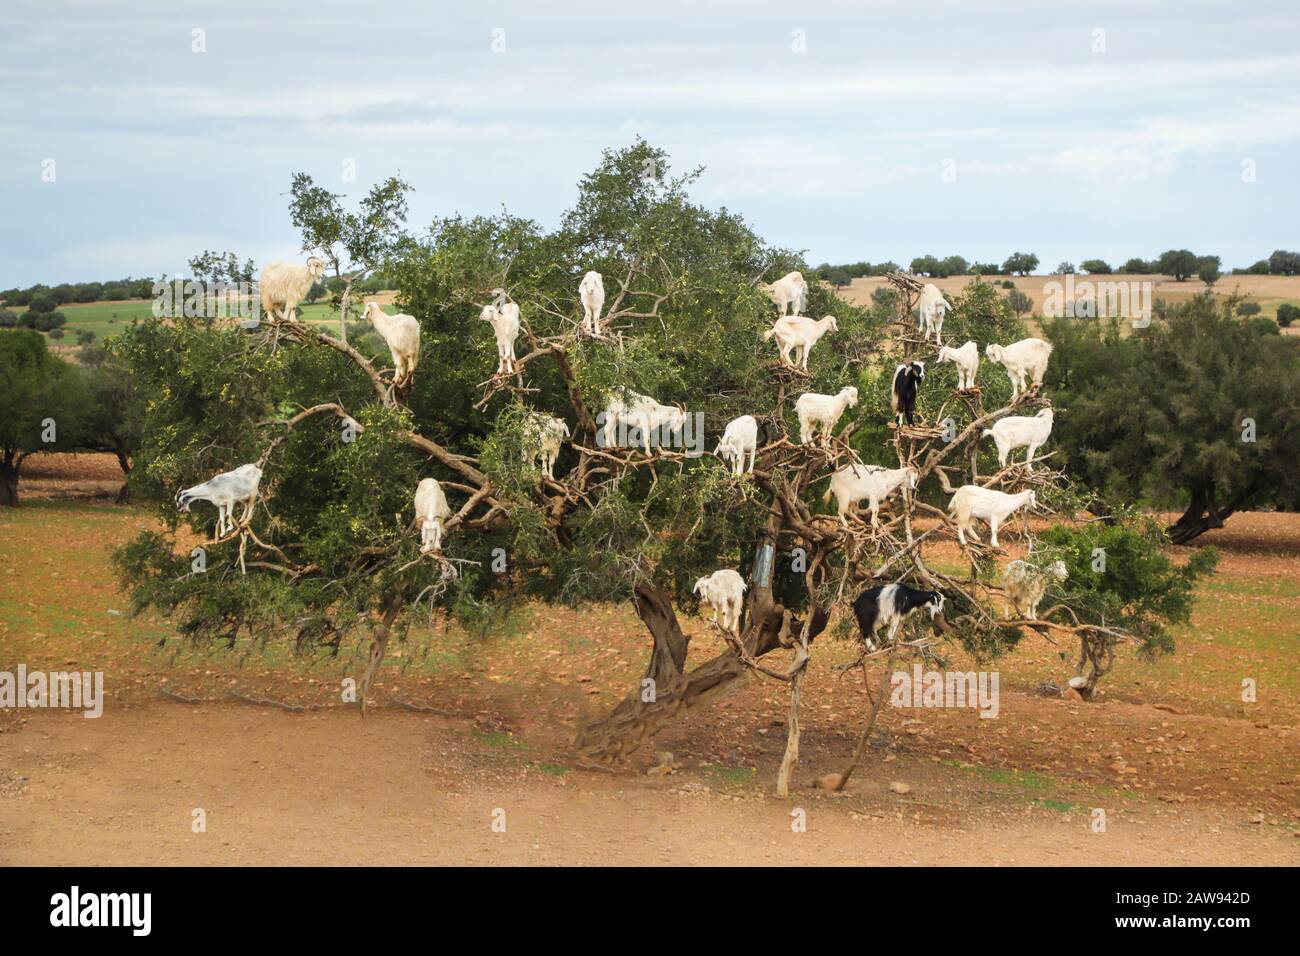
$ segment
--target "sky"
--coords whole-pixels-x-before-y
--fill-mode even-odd
[[[1097,257],[1115,262],[1184,247],[1240,268],[1300,241],[1300,6],[1287,2],[909,2],[525,2],[521,0],[466,2],[70,2],[7,0],[0,6],[0,287],[180,273],[202,249],[232,250],[257,262],[300,257],[300,239],[288,219],[286,192],[295,171],[352,198],[395,172],[414,185],[409,226],[417,233],[444,214],[508,211],[554,226],[603,150],[643,138],[669,151],[675,168],[706,167],[693,198],[739,212],[772,244],[804,251],[809,262],[908,261],[924,254],[1000,262],[1013,251],[1033,251],[1047,267]]]

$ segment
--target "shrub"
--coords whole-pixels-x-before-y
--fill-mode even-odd
[[[1236,311],[1236,315],[1244,317],[1251,316],[1260,313],[1261,307],[1258,303],[1248,301],[1238,304]]]
[[[1297,317],[1300,317],[1300,307],[1289,303],[1284,303],[1278,307],[1277,314],[1278,325],[1284,328],[1289,327]]]

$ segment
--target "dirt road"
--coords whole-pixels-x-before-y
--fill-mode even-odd
[[[842,798],[802,787],[788,802],[766,794],[758,782],[721,779],[705,766],[661,776],[597,773],[532,760],[525,743],[477,731],[471,722],[400,712],[375,712],[362,723],[351,710],[297,714],[233,703],[196,706],[158,702],[91,720],[67,713],[30,712],[0,734],[0,864],[673,864],[908,865],[921,864],[1297,864],[1300,844],[1291,831],[1230,815],[1127,798],[1109,801],[1106,833],[1093,833],[1091,808],[1034,804],[1010,789],[908,755],[867,769]],[[908,781],[912,792],[901,796],[887,789],[891,779]],[[195,809],[205,813],[206,832],[192,832]],[[794,832],[795,809],[805,812],[806,832]],[[504,816],[504,833],[492,829]]]

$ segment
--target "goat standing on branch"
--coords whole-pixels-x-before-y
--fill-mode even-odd
[[[304,301],[312,285],[323,276],[326,265],[324,258],[310,257],[305,265],[292,262],[276,261],[264,267],[259,279],[259,288],[262,312],[273,321],[278,317],[291,322],[296,320],[296,307]]]
[[[370,321],[389,346],[395,367],[393,383],[395,391],[408,385],[419,360],[420,342],[420,327],[418,321],[412,316],[404,314],[387,315],[376,301],[365,303],[364,318]]]
[[[540,464],[541,471],[549,478],[554,479],[554,465],[564,441],[570,437],[571,433],[568,425],[563,419],[535,412],[524,421],[524,435],[525,457],[529,464]]]
[[[713,608],[713,621],[717,622],[720,613],[722,617],[722,626],[734,635],[739,633],[739,626],[746,585],[739,573],[730,569],[720,569],[711,575],[698,579],[694,586],[694,593],[701,596],[702,601]]]
[[[235,529],[231,514],[235,503],[243,502],[245,507],[240,520],[241,524],[248,520],[255,506],[258,489],[263,472],[256,464],[246,464],[231,471],[219,474],[208,481],[184,490],[177,495],[176,506],[180,512],[189,512],[193,502],[207,500],[218,508],[217,540]]]
[[[739,477],[746,471],[744,463],[747,452],[749,457],[748,471],[752,473],[756,454],[758,429],[757,422],[753,415],[743,415],[729,422],[717,447],[715,453],[731,464],[733,476]]]
[[[780,350],[782,363],[789,365],[792,350],[797,349],[796,361],[803,370],[808,371],[808,353],[827,331],[838,331],[837,319],[832,315],[826,315],[819,321],[804,316],[796,315],[780,317],[772,328],[762,334],[765,341],[775,337]]]
[[[1052,408],[1045,408],[1033,416],[1009,416],[998,421],[989,429],[983,430],[982,437],[992,436],[997,447],[1000,466],[1005,468],[1009,454],[1016,449],[1027,446],[1026,469],[1032,471],[1032,460],[1037,450],[1046,442],[1052,431],[1054,416]]]
[[[924,376],[924,363],[919,360],[897,366],[893,381],[891,401],[891,407],[895,414],[896,427],[902,427],[905,419],[909,426],[913,424],[916,398],[920,383]]]
[[[442,541],[445,529],[445,523],[452,515],[449,505],[439,482],[432,478],[425,478],[419,482],[414,499],[415,511],[421,534],[421,553],[441,551]]]
[[[967,534],[979,544],[979,540],[973,529],[972,520],[977,518],[988,523],[991,534],[991,546],[999,547],[998,528],[1014,512],[1024,506],[1036,507],[1036,495],[1031,489],[1014,495],[975,485],[964,485],[957,489],[949,503],[948,512],[956,520],[958,540],[965,547]]]
[[[1030,620],[1037,620],[1038,607],[1046,593],[1051,578],[1061,583],[1068,579],[1068,569],[1063,561],[1057,560],[1044,569],[1023,560],[1013,560],[1005,566],[1001,575],[1003,591],[1016,611]]]
[[[510,375],[516,371],[516,361],[515,346],[521,327],[520,309],[516,303],[506,300],[503,293],[498,302],[484,307],[480,314],[480,319],[487,322],[492,326],[497,343],[498,359],[497,375]]]
[[[841,525],[847,527],[847,516],[855,504],[864,499],[868,500],[872,518],[872,528],[879,528],[878,511],[881,503],[901,487],[915,490],[917,486],[917,470],[911,467],[888,470],[874,465],[851,464],[841,469],[834,474],[822,500],[827,504],[834,495]]]
[[[619,447],[624,439],[642,445],[646,454],[651,454],[651,435],[666,428],[669,432],[680,431],[685,427],[686,414],[683,408],[663,405],[652,398],[627,389],[620,389],[613,394],[604,413],[603,447]],[[631,429],[637,430],[638,434],[632,436]]]
[[[977,344],[973,341],[968,341],[959,348],[953,348],[946,346],[940,347],[937,359],[938,363],[951,362],[956,366],[958,376],[957,390],[962,391],[976,388],[976,378],[979,362],[979,352]]]
[[[1027,374],[1031,377],[1034,389],[1041,387],[1053,347],[1050,343],[1038,338],[1027,338],[1007,346],[991,343],[986,346],[985,353],[989,360],[1004,365],[1013,389],[1012,402],[1026,392],[1025,381]]]
[[[807,300],[807,287],[803,275],[797,270],[791,272],[769,285],[762,286],[764,290],[777,307],[780,316],[786,316],[789,309],[789,314],[801,315],[806,308]]]
[[[928,283],[923,286],[918,302],[918,328],[923,332],[922,339],[928,341],[931,331],[933,331],[936,345],[941,345],[940,335],[946,312],[951,311],[953,307],[934,284]]]
[[[800,428],[800,443],[806,445],[815,441],[819,428],[822,434],[822,445],[829,444],[829,440],[835,426],[847,407],[855,407],[859,399],[857,387],[847,386],[834,396],[815,393],[803,393],[795,403]]]
[[[600,334],[600,314],[605,301],[605,294],[602,275],[595,271],[590,271],[585,274],[579,286],[579,296],[583,309],[583,315],[582,330],[590,335],[595,336]]]
[[[899,630],[914,610],[927,609],[932,620],[944,610],[944,595],[938,591],[914,589],[904,584],[890,584],[866,589],[853,602],[852,609],[859,626],[861,638],[867,649],[873,651],[880,647],[877,637],[881,625],[888,627],[886,645],[894,644]]]

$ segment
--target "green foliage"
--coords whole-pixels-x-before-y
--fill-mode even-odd
[[[1172,276],[1178,281],[1183,281],[1195,272],[1198,268],[1199,260],[1197,256],[1188,249],[1169,250],[1161,254],[1154,264],[1157,272]]]
[[[42,336],[26,329],[0,333],[0,380],[5,386],[0,408],[0,505],[16,506],[19,476],[24,459],[32,453],[44,450],[71,450],[75,445],[86,405],[86,390],[75,368],[50,353]],[[53,442],[46,441],[50,421],[54,425]]]
[[[1168,627],[1190,622],[1196,581],[1214,571],[1219,555],[1213,547],[1196,549],[1182,566],[1175,565],[1166,552],[1167,539],[1156,521],[1130,513],[1115,523],[1093,522],[1079,526],[1053,525],[1039,537],[1040,561],[1044,566],[1057,559],[1064,561],[1070,576],[1057,588],[1080,622],[1121,629],[1137,638],[1144,654],[1170,652],[1175,648]]]
[[[1300,274],[1300,253],[1281,250],[1275,250],[1267,261],[1267,273],[1277,275],[1293,275]]]
[[[1261,311],[1261,305],[1256,302],[1246,301],[1240,303],[1236,309],[1236,314],[1243,317],[1258,315]]]
[[[1284,303],[1278,306],[1277,313],[1277,321],[1279,326],[1285,328],[1290,326],[1300,314],[1300,306],[1289,303]]]
[[[1055,347],[1046,383],[1058,411],[1052,444],[1065,456],[1065,468],[1112,505],[1143,500],[1159,506],[1181,505],[1197,494],[1213,495],[1221,505],[1235,508],[1300,505],[1300,482],[1293,464],[1300,455],[1300,342],[1265,332],[1264,325],[1235,318],[1236,299],[1218,302],[1208,292],[1172,309],[1143,332],[1123,336],[1119,320],[1082,323],[1061,319],[1048,323],[1044,331]],[[1254,441],[1243,440],[1247,417],[1255,422]],[[1187,497],[1175,500],[1178,489]]]
[[[1033,273],[1039,263],[1038,257],[1032,253],[1025,253],[1015,252],[1008,257],[1003,264],[1002,268],[1005,273],[1012,274],[1027,275]]]
[[[1110,265],[1103,260],[1099,259],[1089,259],[1084,261],[1079,265],[1083,271],[1089,274],[1109,274],[1113,271]]]

